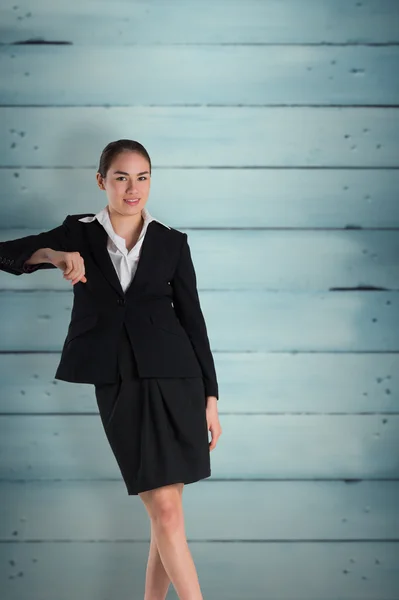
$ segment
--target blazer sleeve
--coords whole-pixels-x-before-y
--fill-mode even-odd
[[[45,269],[58,268],[50,263],[41,263],[30,265],[24,265],[25,261],[37,250],[41,248],[51,248],[54,250],[69,251],[71,235],[68,221],[70,216],[68,214],[63,223],[55,228],[36,235],[32,235],[3,242],[0,242],[0,270],[16,275],[20,275],[26,273],[32,273],[40,269]]]
[[[172,280],[173,296],[173,300],[176,314],[189,337],[201,367],[207,396],[216,396],[219,401],[218,385],[214,362],[211,350],[205,322],[198,295],[196,275],[188,242],[188,237],[185,232],[177,266]]]

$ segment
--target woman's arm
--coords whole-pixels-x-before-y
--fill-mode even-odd
[[[26,265],[31,264],[50,263],[52,262],[49,257],[49,253],[53,250],[49,248],[41,248],[33,253],[30,258],[27,259],[24,264]]]
[[[205,386],[206,396],[215,396],[218,400],[218,385],[214,362],[211,350],[205,322],[200,303],[197,287],[196,275],[188,242],[188,236],[184,232],[184,236],[178,263],[174,276],[171,282],[173,290],[173,300],[176,313],[182,325],[186,331],[190,339],[202,369]]]
[[[60,251],[69,251],[71,246],[71,234],[68,220],[70,216],[68,214],[63,223],[59,226],[51,230],[38,234],[15,239],[4,242],[0,242],[0,269],[15,275],[20,275],[24,273],[32,273],[39,269],[58,268],[49,261],[47,254],[48,249]]]

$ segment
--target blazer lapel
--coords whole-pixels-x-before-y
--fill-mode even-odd
[[[155,252],[156,244],[155,242],[156,230],[153,226],[154,220],[149,223],[140,252],[140,256],[136,272],[132,282],[127,289],[125,295],[107,248],[108,234],[100,223],[96,219],[86,225],[89,245],[93,257],[99,268],[108,281],[111,286],[116,290],[119,295],[124,297],[132,292],[145,278],[145,274],[151,271],[151,261],[156,259]]]
[[[134,275],[133,280],[128,287],[126,291],[126,296],[134,293],[135,289],[138,289],[143,286],[146,280],[154,271],[157,259],[157,253],[159,250],[159,241],[157,235],[157,229],[152,220],[148,225],[146,233],[141,247],[139,259],[135,275]]]

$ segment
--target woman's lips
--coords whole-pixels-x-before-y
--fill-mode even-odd
[[[139,203],[140,199],[139,197],[138,199],[133,199],[129,200],[127,199],[123,199],[125,200],[123,201],[129,205],[133,206]]]

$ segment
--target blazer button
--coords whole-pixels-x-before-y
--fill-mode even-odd
[[[123,298],[118,298],[118,304],[122,306],[126,304],[126,300]]]

